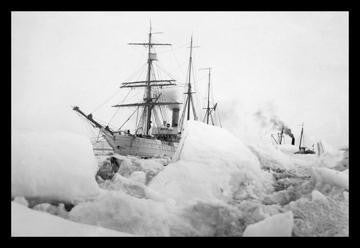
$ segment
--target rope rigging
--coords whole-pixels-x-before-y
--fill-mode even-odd
[[[107,125],[107,127],[116,115],[118,112],[120,108],[117,108],[117,109],[113,115],[108,122]],[[129,95],[131,91],[131,89],[130,89],[127,94],[124,98],[119,104],[123,103],[127,98]]]
[[[120,131],[123,126],[127,123],[134,114],[138,111],[139,107],[138,106],[135,110],[128,118],[120,127],[118,130]]]
[[[181,65],[179,62],[176,56],[175,55],[174,51],[173,49],[171,54],[173,55],[173,56],[177,64],[178,68],[181,72],[182,75],[186,74],[185,73],[183,69],[183,68],[187,61],[184,61]]]
[[[159,70],[156,70],[164,73],[172,79],[174,79],[177,77],[173,77],[175,76],[165,70],[164,68],[160,67],[159,63],[158,65],[157,63],[156,68],[157,69]],[[183,87],[181,86],[185,84],[181,83],[177,83],[177,85],[172,86],[175,87]]]
[[[115,93],[99,105],[92,111],[89,113],[92,113],[96,111],[101,107],[104,105],[113,98],[120,92],[120,89],[118,89]]]
[[[160,70],[165,73],[165,74],[171,78],[180,78],[178,73],[180,73],[180,75],[183,75],[183,71],[179,70],[178,71],[178,72],[173,74],[167,71],[166,69],[159,65],[157,65],[159,70]],[[175,70],[174,71],[175,73]]]
[[[93,113],[98,110],[112,99],[119,93],[121,89],[119,88],[118,90],[103,102],[96,107],[95,107],[93,111],[89,112],[92,113]],[[126,81],[138,74],[139,72],[143,72],[143,68],[146,64],[147,63],[142,63],[142,64],[139,69],[129,76],[125,81]],[[142,75],[137,75],[140,76]]]
[[[145,71],[143,70],[146,65],[146,63],[142,63],[138,70],[133,73],[127,78],[123,81],[127,81],[134,77],[139,73]]]

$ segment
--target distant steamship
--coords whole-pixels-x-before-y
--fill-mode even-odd
[[[275,142],[276,144],[281,145],[283,142],[284,138],[284,134],[287,134],[291,139],[291,145],[295,145],[295,138],[290,129],[284,125],[282,123],[280,130],[280,131],[278,134],[278,139],[275,138],[273,134],[271,136]],[[302,125],[299,141],[299,150],[294,154],[315,154],[314,148],[314,146],[312,150],[304,146],[304,134],[303,136],[304,131],[303,124]],[[321,142],[318,142],[317,144],[318,150],[318,154],[320,154],[320,150],[324,151],[323,150],[323,148]]]

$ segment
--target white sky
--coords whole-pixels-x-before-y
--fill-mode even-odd
[[[224,117],[224,126],[231,129],[241,126],[242,117],[270,104],[275,109],[275,113],[299,136],[299,127],[303,121],[308,135],[325,141],[337,147],[348,144],[348,12],[342,12],[12,12],[12,126],[17,128],[62,129],[77,131],[81,128],[76,122],[78,118],[69,107],[77,104],[88,113],[118,91],[121,81],[141,79],[129,77],[145,63],[146,51],[143,47],[127,46],[128,42],[146,42],[150,18],[155,32],[160,30],[163,34],[155,35],[156,41],[174,44],[171,48],[158,48],[159,64],[180,83],[185,83],[188,55],[189,51],[186,47],[194,34],[194,43],[201,47],[194,50],[194,63],[196,78],[197,96],[201,101],[206,93],[207,75],[205,71],[197,71],[203,67],[212,67],[212,80],[215,98]],[[115,109],[110,106],[119,102],[128,91],[120,93],[103,107],[93,113],[96,118],[105,122],[110,119]],[[117,126],[128,116],[120,115],[113,125]]]

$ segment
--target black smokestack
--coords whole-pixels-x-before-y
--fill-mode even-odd
[[[270,113],[265,112],[261,110],[258,110],[258,111],[254,113],[254,115],[259,122],[262,127],[267,127],[272,126],[272,129],[280,131],[279,135],[279,139],[278,143],[281,144],[282,142],[283,134],[285,134],[292,138],[291,144],[293,145],[295,144],[295,140],[294,136],[291,131],[291,129],[287,127],[283,121],[282,121],[275,115],[270,112]]]
[[[290,128],[285,125],[282,121],[277,118],[279,117],[274,116],[270,118],[270,122],[273,124],[273,128],[275,128],[281,131],[281,136],[284,133],[288,135],[288,136],[292,138],[292,145],[294,145],[295,141],[294,135],[292,133]]]
[[[174,107],[172,110],[172,127],[177,127],[178,125],[179,112],[179,108],[178,107]]]
[[[295,145],[295,138],[291,131],[291,129],[285,126],[283,128],[285,134],[287,134],[290,138],[291,136],[292,141],[291,142],[292,145]]]
[[[294,138],[294,135],[292,133],[290,128],[286,127],[284,127],[284,133],[291,137],[292,138]]]

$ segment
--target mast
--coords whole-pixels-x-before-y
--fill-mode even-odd
[[[192,43],[193,45],[192,41],[192,37],[191,35],[190,52],[189,63],[189,67],[188,84],[188,93],[187,91],[188,97],[188,101],[189,101],[187,113],[187,120],[191,119],[190,118],[190,103],[192,95],[191,94],[191,76],[192,60],[192,47],[193,49]]]
[[[207,104],[207,124],[209,123],[210,107],[210,82],[211,68],[209,68],[208,81],[209,79],[208,84],[208,97],[207,101],[208,99]]]
[[[282,126],[281,132],[279,138],[279,144],[283,143],[282,142],[284,129],[284,126]]]
[[[148,58],[147,63],[148,61],[147,80],[146,94],[147,96],[145,102],[148,103],[152,102],[151,95],[151,90],[150,83],[151,73],[152,61],[150,58],[151,50],[152,44],[151,46],[152,31],[151,22],[150,24],[150,28],[148,42],[149,43],[148,50]],[[152,106],[149,105],[147,108],[146,128],[146,135],[148,135],[151,124],[151,112]]]
[[[207,104],[207,108],[205,108],[206,110],[206,123],[209,124],[209,119],[211,111],[211,109],[212,109],[214,108],[210,108],[210,85],[211,71],[211,67],[207,68],[203,68],[199,70],[208,70],[208,87]]]
[[[301,150],[301,145],[303,134],[303,127],[304,123],[302,123],[301,135],[300,136],[299,150]]]
[[[151,93],[151,87],[154,87],[176,85],[172,82],[176,80],[151,80],[152,63],[156,58],[156,54],[152,52],[151,48],[155,46],[168,45],[172,45],[168,43],[152,43],[152,35],[153,35],[151,23],[150,24],[150,28],[148,36],[148,43],[129,43],[129,45],[140,45],[144,46],[148,48],[147,69],[147,74],[146,81],[126,82],[122,84],[121,88],[130,87],[130,88],[139,87],[145,87],[145,97],[143,103],[125,104],[114,105],[113,107],[123,107],[140,106],[144,106],[144,117],[146,117],[145,122],[146,120],[145,127],[145,134],[149,136],[149,132],[151,125],[151,111],[155,105],[160,105],[181,104],[178,102],[157,102],[158,99],[153,100]],[[167,83],[161,83],[163,82],[169,82]],[[155,82],[157,84],[151,84]]]
[[[197,117],[195,108],[192,96],[193,93],[196,93],[194,92],[192,92],[191,83],[191,79],[192,59],[192,50],[193,48],[197,48],[199,46],[194,47],[193,44],[193,38],[191,35],[190,50],[189,62],[188,73],[188,88],[186,93],[183,93],[187,95],[187,97],[185,103],[183,112],[181,118],[181,126],[180,130],[181,130],[183,125],[185,112],[187,112],[187,120],[190,120],[190,109],[192,106],[193,112],[194,120],[197,120]]]
[[[211,108],[210,104],[210,100],[211,82],[211,67],[207,67],[209,68],[203,68],[199,70],[208,70],[208,88],[207,103],[207,107],[202,109],[206,109],[206,112],[204,117],[203,122],[205,122],[205,118],[206,118],[206,122],[208,125],[211,118],[211,121],[212,125],[216,125],[215,124],[213,117],[212,112],[215,112],[217,105],[217,103],[215,103]],[[221,127],[221,124],[220,125]]]

